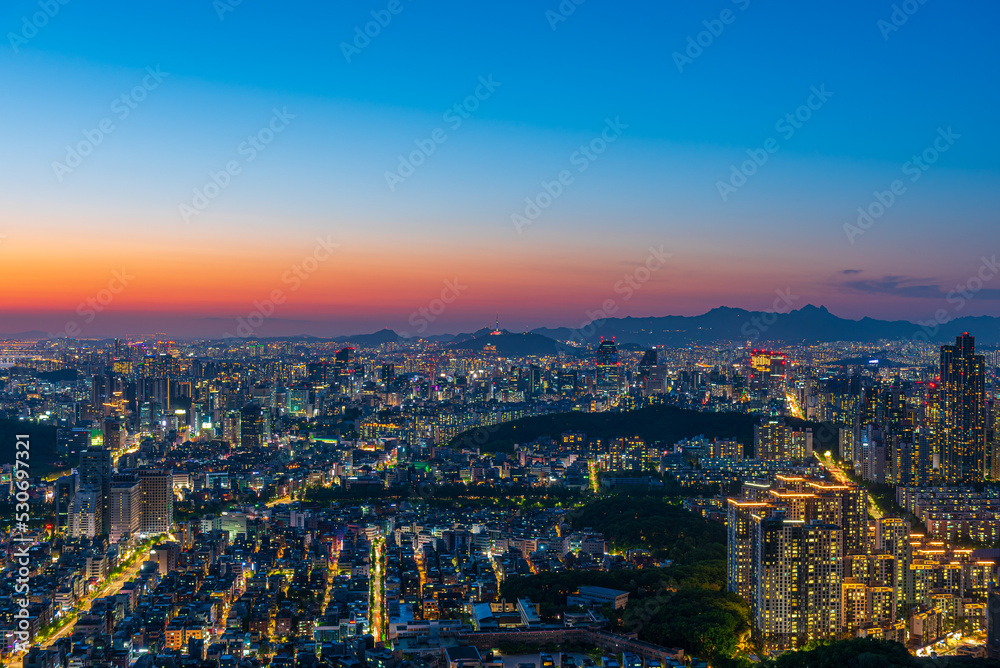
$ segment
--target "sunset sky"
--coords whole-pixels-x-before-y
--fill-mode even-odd
[[[172,336],[220,336],[277,291],[283,299],[259,333],[334,335],[409,328],[411,316],[456,281],[463,287],[428,332],[467,332],[500,318],[507,329],[583,325],[588,311],[615,297],[624,315],[698,314],[720,305],[767,310],[782,289],[844,317],[927,318],[1000,250],[999,7],[987,1],[927,2],[893,24],[893,2],[779,3],[745,0],[687,4],[588,0],[563,17],[558,1],[485,3],[403,0],[341,3],[185,0],[152,4],[70,0],[37,28],[38,0],[9,0],[0,7],[0,202],[0,334],[36,330],[58,334],[75,321],[84,337],[164,332]],[[975,292],[960,315],[1000,315],[1000,275]],[[844,232],[896,179],[906,188],[862,234]],[[671,255],[626,301],[614,287],[647,261],[653,247]],[[571,179],[531,223],[518,230],[512,221],[562,173]],[[738,188],[719,194],[748,153],[768,158]],[[410,175],[386,179],[420,145],[434,147]],[[195,190],[204,191],[214,173],[227,184],[198,212]],[[385,22],[367,42],[355,37],[379,17]],[[606,149],[589,157],[576,151],[594,141]],[[935,158],[921,170],[911,161],[926,150]],[[805,104],[805,121],[780,122]],[[253,151],[248,137],[274,140]]]

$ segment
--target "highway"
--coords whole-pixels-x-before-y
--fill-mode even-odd
[[[833,476],[840,484],[851,484],[851,482],[843,471],[836,464],[832,459],[829,453],[822,455],[815,453],[818,460]],[[883,515],[881,511],[875,506],[870,497],[868,497],[868,513],[875,519],[881,519]]]

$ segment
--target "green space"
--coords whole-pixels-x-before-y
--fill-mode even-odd
[[[0,463],[14,463],[15,459],[17,436],[24,434],[29,435],[30,455],[28,462],[30,469],[30,475],[44,477],[61,468],[57,463],[56,448],[56,427],[48,425],[42,425],[27,421],[8,419],[0,419]]]
[[[914,668],[1000,668],[1000,661],[989,659],[976,659],[961,657],[918,658],[911,655],[903,645],[894,642],[867,638],[856,638],[848,640],[816,642],[797,652],[787,652],[776,658],[752,665],[747,659],[721,659],[713,662],[713,668],[750,668],[754,666],[765,668],[891,668],[897,667]]]
[[[711,523],[677,504],[656,496],[612,495],[594,501],[570,512],[570,520],[575,530],[590,527],[603,533],[614,551],[649,548],[655,556],[673,559],[673,564],[664,568],[656,568],[591,571],[575,570],[509,578],[501,584],[501,594],[507,600],[526,597],[539,604],[543,618],[554,620],[567,611],[566,596],[575,592],[580,585],[593,585],[628,591],[631,597],[624,611],[604,608],[612,631],[637,634],[639,639],[666,646],[680,646],[699,657],[725,657],[734,655],[749,632],[749,612],[746,603],[736,594],[725,591],[726,561],[726,531],[722,525]]]
[[[671,443],[702,434],[709,438],[734,438],[751,449],[753,442],[753,427],[757,419],[753,416],[740,413],[699,412],[670,406],[649,406],[634,411],[589,413],[574,412],[528,417],[497,425],[469,430],[458,435],[450,442],[453,447],[479,447],[485,452],[500,452],[513,453],[515,443],[526,443],[542,437],[559,438],[563,432],[584,432],[591,438],[610,439],[624,437],[638,436],[649,442]]]
[[[527,417],[502,424],[471,429],[461,433],[451,440],[451,447],[480,448],[485,452],[500,453],[514,453],[516,444],[527,443],[545,437],[557,439],[565,432],[584,432],[591,438],[610,439],[639,436],[649,443],[657,442],[670,445],[682,440],[701,435],[709,439],[735,439],[744,445],[746,456],[752,455],[754,426],[761,416],[732,412],[702,412],[665,405],[655,405],[631,411],[590,413],[573,412]],[[790,418],[785,419],[796,429],[812,428],[814,433],[814,448],[820,451],[838,452],[838,431],[833,425]]]

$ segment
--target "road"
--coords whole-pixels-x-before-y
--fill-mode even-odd
[[[786,393],[786,406],[793,417],[804,419],[804,416],[795,396],[791,393]]]
[[[840,469],[828,454],[821,455],[816,453],[817,459],[833,476],[840,484],[851,484],[845,473]],[[875,519],[881,519],[883,515],[881,511],[876,507],[869,496],[868,499],[868,513]]]
[[[77,607],[78,616],[89,612],[93,599],[102,597],[117,594],[123,586],[133,578],[149,555],[154,546],[150,546],[136,558],[134,563],[113,580],[106,583],[101,589],[88,595]],[[41,647],[48,648],[61,638],[72,634],[74,623],[68,623],[58,632],[42,643],[40,643]]]
[[[291,495],[286,495],[267,502],[265,507],[273,507],[277,505],[286,504],[290,504],[294,500]]]
[[[382,635],[385,611],[382,594],[383,578],[383,563],[385,556],[385,544],[383,539],[376,539],[372,552],[374,569],[370,571],[371,575],[370,580],[374,596],[374,600],[370,602],[372,627],[371,631],[376,642],[383,641]]]

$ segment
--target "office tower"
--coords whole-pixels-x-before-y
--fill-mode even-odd
[[[77,474],[71,474],[57,479],[55,483],[55,512],[56,518],[55,525],[57,531],[62,532],[69,533],[72,503],[76,493],[78,482]]]
[[[615,396],[619,395],[621,377],[620,372],[620,364],[617,346],[613,340],[602,340],[596,352],[596,393],[602,396]]]
[[[113,452],[122,448],[125,443],[125,429],[121,421],[114,419],[105,419],[103,423],[103,447]]]
[[[752,516],[754,561],[751,606],[751,615],[754,628],[764,645],[774,647],[800,647],[812,640],[837,637],[840,631],[842,598],[843,562],[843,530],[836,525],[787,519],[779,512],[772,517]]]
[[[79,490],[94,491],[97,495],[97,500],[100,509],[99,534],[107,534],[110,528],[110,517],[109,500],[112,471],[112,452],[102,447],[91,447],[81,453],[79,469]]]
[[[658,350],[654,348],[645,351],[637,367],[637,370],[640,378],[642,378],[649,374],[653,368],[657,366],[658,362]]]
[[[240,446],[242,442],[241,429],[241,411],[233,410],[226,413],[223,419],[223,438],[233,446]]]
[[[666,366],[659,363],[659,349],[646,350],[637,368],[637,384],[640,390],[646,395],[665,392],[668,378],[668,370]]]
[[[571,395],[575,393],[577,388],[578,377],[575,370],[561,369],[558,374],[559,392],[564,395]]]
[[[171,471],[144,469],[133,471],[140,483],[141,499],[140,532],[150,534],[167,533],[171,532],[173,521],[173,475]]]
[[[345,347],[337,352],[335,358],[335,365],[338,369],[345,370],[354,368],[356,356],[354,347]]]
[[[61,428],[57,429],[57,454],[66,457],[71,461],[76,461],[79,457],[79,453],[86,449],[90,446],[91,434],[91,429],[88,427],[79,426],[71,428]]]
[[[541,366],[534,364],[530,364],[528,371],[528,389],[531,396],[536,396],[542,393],[543,389],[543,378]]]
[[[327,386],[329,373],[329,367],[328,363],[324,361],[318,362],[311,362],[307,364],[307,375],[310,386],[313,390],[321,389]]]
[[[396,377],[395,364],[383,364],[381,368],[380,379],[384,386],[388,387],[395,381]]]
[[[784,354],[766,350],[752,350],[749,359],[749,368],[747,372],[750,390],[758,392],[764,391],[784,398],[784,384],[786,377],[786,358]]]
[[[262,446],[264,442],[264,421],[263,410],[260,405],[253,404],[249,404],[241,410],[240,433],[240,442],[241,448],[246,449],[258,448]]]
[[[71,536],[76,537],[96,538],[102,534],[102,508],[100,491],[93,488],[81,488],[74,496],[69,507],[69,532]]]
[[[986,438],[985,361],[982,355],[975,355],[974,337],[966,333],[956,339],[956,345],[942,345],[940,352],[940,423],[941,455],[944,483],[949,484],[971,484],[983,481],[986,468]]]
[[[139,480],[134,474],[118,474],[113,477],[110,489],[109,511],[110,515],[109,542],[113,544],[124,538],[134,535],[139,531],[143,497]]]
[[[94,375],[91,380],[91,394],[90,403],[98,417],[102,419],[112,396],[112,389],[111,378],[103,374],[98,375]]]

